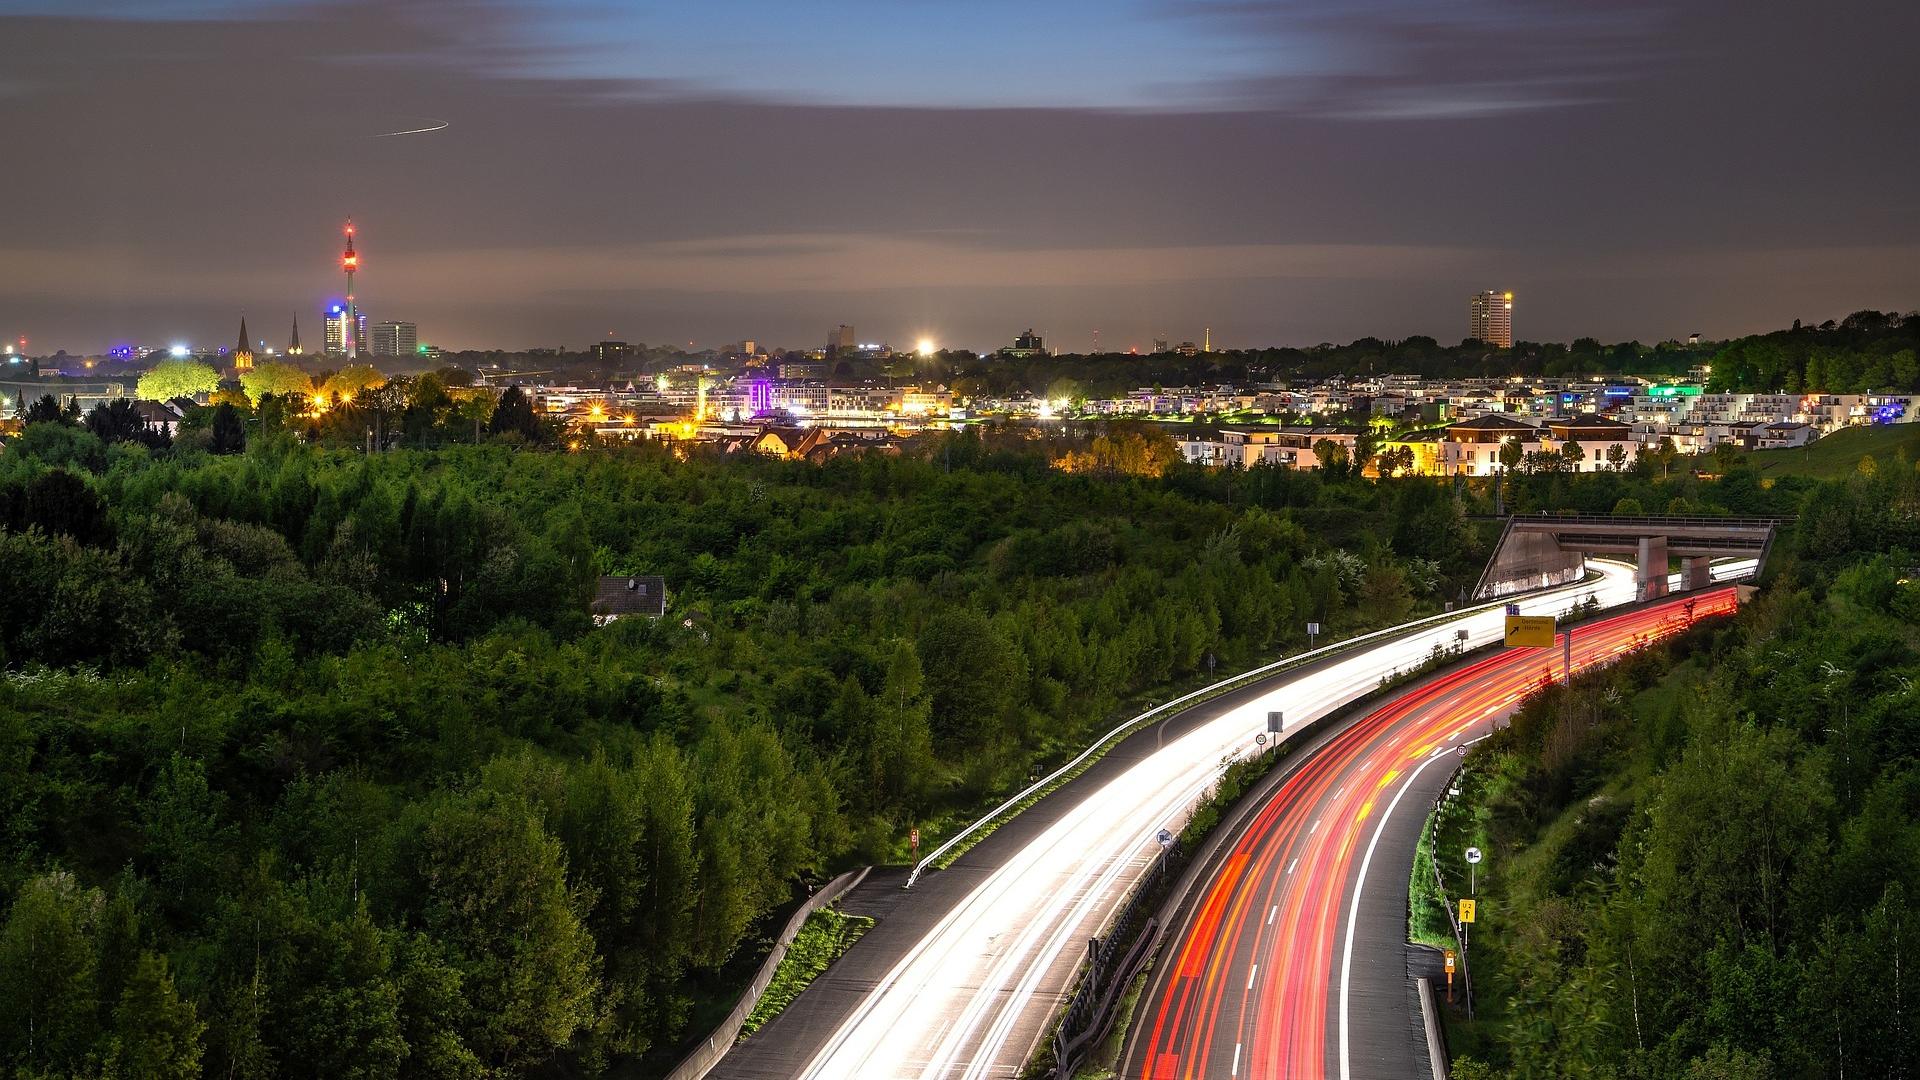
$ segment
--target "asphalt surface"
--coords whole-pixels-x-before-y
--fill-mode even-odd
[[[1287,707],[1290,731],[1373,689],[1383,671],[1417,662],[1433,644],[1452,641],[1450,625],[1401,635],[1316,660],[1175,715],[1130,736],[1079,777],[1002,826],[944,871],[930,873],[908,894],[900,891],[906,870],[878,870],[842,902],[844,909],[877,917],[877,925],[775,1020],[731,1052],[710,1075],[723,1078],[858,1077],[933,1077],[972,1080],[1012,1076],[1025,1061],[1070,982],[1084,941],[1099,928],[1156,851],[1151,837],[1162,824],[1176,827],[1226,759],[1254,750],[1253,739],[1269,708]],[[1534,612],[1560,611],[1592,591],[1615,603],[1632,592],[1630,578],[1609,567],[1604,581],[1524,600]],[[1477,642],[1499,635],[1496,611],[1465,617]]]
[[[1268,781],[1260,806],[1212,851],[1164,941],[1131,1029],[1120,1075],[1143,1080],[1261,1077],[1411,1078],[1431,1075],[1413,977],[1425,974],[1445,986],[1435,953],[1406,944],[1408,873],[1426,813],[1450,777],[1466,744],[1482,736],[1551,671],[1561,672],[1560,649],[1504,650],[1433,676],[1331,732]],[[1688,610],[1695,618],[1733,607],[1732,589],[1718,589],[1647,606],[1579,628],[1573,640],[1576,668],[1605,662],[1642,643],[1684,627]]]

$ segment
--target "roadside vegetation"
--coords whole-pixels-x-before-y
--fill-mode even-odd
[[[1457,1078],[1903,1076],[1920,1057],[1920,1036],[1912,1017],[1914,965],[1920,961],[1920,723],[1920,472],[1899,459],[1808,490],[1766,590],[1738,615],[1529,699],[1511,725],[1472,753],[1460,810],[1441,816],[1440,861],[1452,889],[1465,880],[1464,847],[1480,845],[1479,912],[1470,955],[1477,1019],[1449,1018]]]
[[[774,1019],[874,925],[874,918],[848,914],[829,906],[813,912],[804,923],[778,965],[763,994],[741,1028],[739,1038],[744,1039]]]

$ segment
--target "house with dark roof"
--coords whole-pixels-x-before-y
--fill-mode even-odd
[[[663,577],[658,576],[600,576],[590,611],[596,625],[604,625],[624,617],[660,618],[664,614],[668,599]]]

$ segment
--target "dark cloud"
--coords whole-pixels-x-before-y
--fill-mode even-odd
[[[1601,4],[1576,0],[1456,0],[1450,4],[1404,0],[1186,0],[1166,8],[1169,17],[1206,24],[1224,46],[1249,59],[1256,73],[1200,81],[1179,89],[1176,98],[1201,106],[1280,110],[1340,119],[1422,119],[1481,118],[1613,100],[1670,49],[1660,39],[1671,12],[1665,7],[1630,0]]]
[[[578,343],[613,326],[633,340],[815,342],[841,320],[877,337],[989,344],[1033,324],[1073,348],[1097,325],[1107,343],[1196,336],[1205,324],[1228,343],[1311,342],[1370,334],[1461,336],[1465,292],[1498,284],[1520,292],[1522,336],[1642,338],[1745,331],[1866,306],[1913,308],[1920,287],[1920,211],[1910,194],[1920,154],[1906,132],[1920,87],[1906,54],[1919,4],[1851,3],[1833,8],[1763,0],[1620,13],[1616,5],[1524,5],[1485,25],[1440,5],[1222,4],[1179,16],[1235,28],[1270,74],[1170,101],[1167,110],[820,107],[721,97],[679,78],[538,76],[515,50],[527,13],[499,3],[295,4],[244,17],[156,20],[2,16],[0,204],[12,210],[0,242],[0,334],[91,350],[121,339],[226,341],[239,313],[313,312],[341,286],[333,265],[341,218],[362,224],[362,298],[375,317],[415,317],[426,339],[450,345]],[[1303,83],[1289,33],[1328,43],[1322,70]],[[370,139],[422,117],[450,123],[431,135]]]

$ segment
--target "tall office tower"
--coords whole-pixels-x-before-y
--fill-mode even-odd
[[[857,349],[857,340],[854,327],[846,324],[841,324],[830,333],[826,348],[827,355],[830,359],[843,354],[850,354]]]
[[[411,322],[391,321],[374,324],[371,337],[372,351],[375,355],[394,357],[414,355],[418,347],[417,325]]]
[[[368,336],[367,316],[364,312],[354,311],[351,318],[357,325],[357,333],[349,336],[347,329],[350,317],[347,308],[339,304],[333,304],[326,310],[324,318],[325,351],[330,354],[348,356],[357,355]],[[354,343],[351,354],[348,345],[350,336]]]
[[[1470,322],[1469,337],[1500,348],[1512,348],[1512,326],[1513,293],[1509,291],[1488,290],[1473,294],[1470,300]]]

